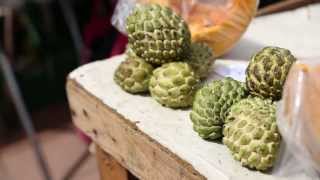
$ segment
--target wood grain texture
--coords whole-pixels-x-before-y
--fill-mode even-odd
[[[132,173],[140,179],[163,179],[167,180],[186,179],[191,180],[206,179],[189,164],[175,155],[145,134],[138,129],[135,124],[129,122],[123,117],[110,108],[106,106],[98,99],[86,92],[77,82],[69,79],[67,85],[68,96],[73,119],[76,126],[80,128],[88,135],[105,151],[113,156],[122,166],[127,168]]]
[[[97,145],[96,146],[96,157],[97,161],[101,180],[129,180],[129,176],[127,170],[120,165],[113,157],[105,152]]]

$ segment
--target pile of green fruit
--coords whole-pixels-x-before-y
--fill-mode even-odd
[[[194,129],[203,139],[210,140],[221,139],[231,152],[235,159],[241,162],[241,164],[252,169],[264,171],[272,167],[276,157],[281,138],[276,125],[276,111],[275,102],[281,99],[281,95],[284,83],[291,66],[296,60],[289,50],[277,47],[266,47],[252,57],[246,71],[246,79],[245,83],[237,81],[229,77],[214,81],[200,88],[199,82],[208,75],[210,66],[213,61],[212,51],[207,45],[199,43],[192,43],[189,28],[184,20],[169,8],[156,5],[143,5],[136,8],[127,19],[126,28],[129,40],[126,55],[126,60],[122,62],[116,70],[114,76],[115,82],[124,90],[132,94],[150,92],[151,96],[158,102],[164,106],[174,108],[184,108],[192,105],[192,110],[190,114]]]
[[[277,47],[266,47],[252,57],[246,71],[246,83],[240,82],[228,77],[221,80],[217,80],[210,83],[199,89],[196,93],[190,118],[192,120],[194,129],[203,139],[210,140],[216,140],[220,138],[230,151],[235,159],[241,162],[242,165],[253,169],[264,171],[272,167],[275,161],[281,138],[276,125],[276,111],[275,102],[281,99],[282,90],[288,73],[292,65],[296,60],[294,56],[288,50]]]
[[[126,53],[126,60],[119,65],[115,72],[114,79],[117,84],[124,90],[130,93],[143,93],[150,92],[151,96],[158,102],[164,106],[175,108],[183,108],[191,106],[194,98],[194,95],[199,86],[199,82],[207,76],[210,66],[213,60],[212,50],[206,44],[198,43],[192,43],[191,38],[190,31],[186,22],[169,8],[154,4],[149,5],[142,5],[136,8],[127,19],[126,26],[129,41]]]

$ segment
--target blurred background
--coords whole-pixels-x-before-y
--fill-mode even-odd
[[[94,158],[88,155],[89,140],[76,130],[72,125],[65,92],[65,84],[68,73],[79,66],[92,61],[109,57],[123,52],[127,41],[126,37],[122,35],[112,26],[110,22],[117,0],[0,0],[0,60],[9,63],[18,86],[18,93],[21,93],[31,120],[44,154],[43,158],[47,165],[52,179],[98,179],[98,173],[96,169]],[[15,99],[1,71],[0,76],[0,179],[6,180],[17,179],[43,179],[43,174],[33,151],[21,122],[21,118],[18,114]],[[265,8],[281,0],[260,0],[259,8]]]

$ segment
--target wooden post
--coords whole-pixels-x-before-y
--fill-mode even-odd
[[[101,180],[129,180],[129,175],[128,171],[124,168],[110,155],[105,152],[97,145],[96,146],[96,156]]]

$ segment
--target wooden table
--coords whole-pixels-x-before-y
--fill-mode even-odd
[[[124,56],[118,56],[106,61],[98,61],[81,67],[70,74],[67,86],[68,94],[72,115],[75,125],[81,129],[89,136],[90,136],[99,147],[97,152],[101,175],[105,179],[127,179],[128,175],[122,167],[128,170],[137,177],[144,179],[160,179],[171,180],[184,179],[188,180],[209,179],[217,179],[221,180],[234,179],[244,179],[248,180],[265,179],[272,180],[277,178],[271,175],[249,170],[243,167],[231,157],[231,154],[225,146],[219,143],[204,141],[192,130],[192,124],[189,118],[189,110],[174,110],[163,107],[148,96],[134,95],[129,94],[120,89],[113,81],[113,75],[114,71],[118,65],[124,58]],[[215,73],[211,73],[210,79],[218,77]],[[296,179],[305,179],[302,175]]]
[[[131,95],[121,90],[113,81],[114,70],[123,59],[123,56],[118,56],[106,61],[99,61],[80,67],[69,75],[67,86],[68,96],[74,124],[92,138],[97,145],[97,156],[102,180],[112,180],[133,179],[128,172],[141,179],[164,180],[191,179],[206,179],[225,180],[230,179],[263,180],[286,179],[277,177],[268,173],[262,173],[244,168],[232,158],[226,147],[221,144],[202,140],[192,129],[192,124],[189,118],[189,110],[173,110],[161,106],[148,96]],[[315,36],[320,30],[319,24],[314,23],[319,16],[320,5],[314,6],[273,16],[269,16],[256,19],[250,27],[248,32],[232,52],[226,57],[231,58],[248,59],[250,53],[266,45],[276,45],[288,48],[294,52],[300,57],[319,57],[319,46],[315,46],[314,43],[320,43],[319,36]],[[298,180],[307,179],[302,173],[290,180]],[[289,17],[295,17],[295,22],[287,21]],[[217,77],[215,73],[211,73],[210,79]],[[271,26],[266,33],[266,26]]]

